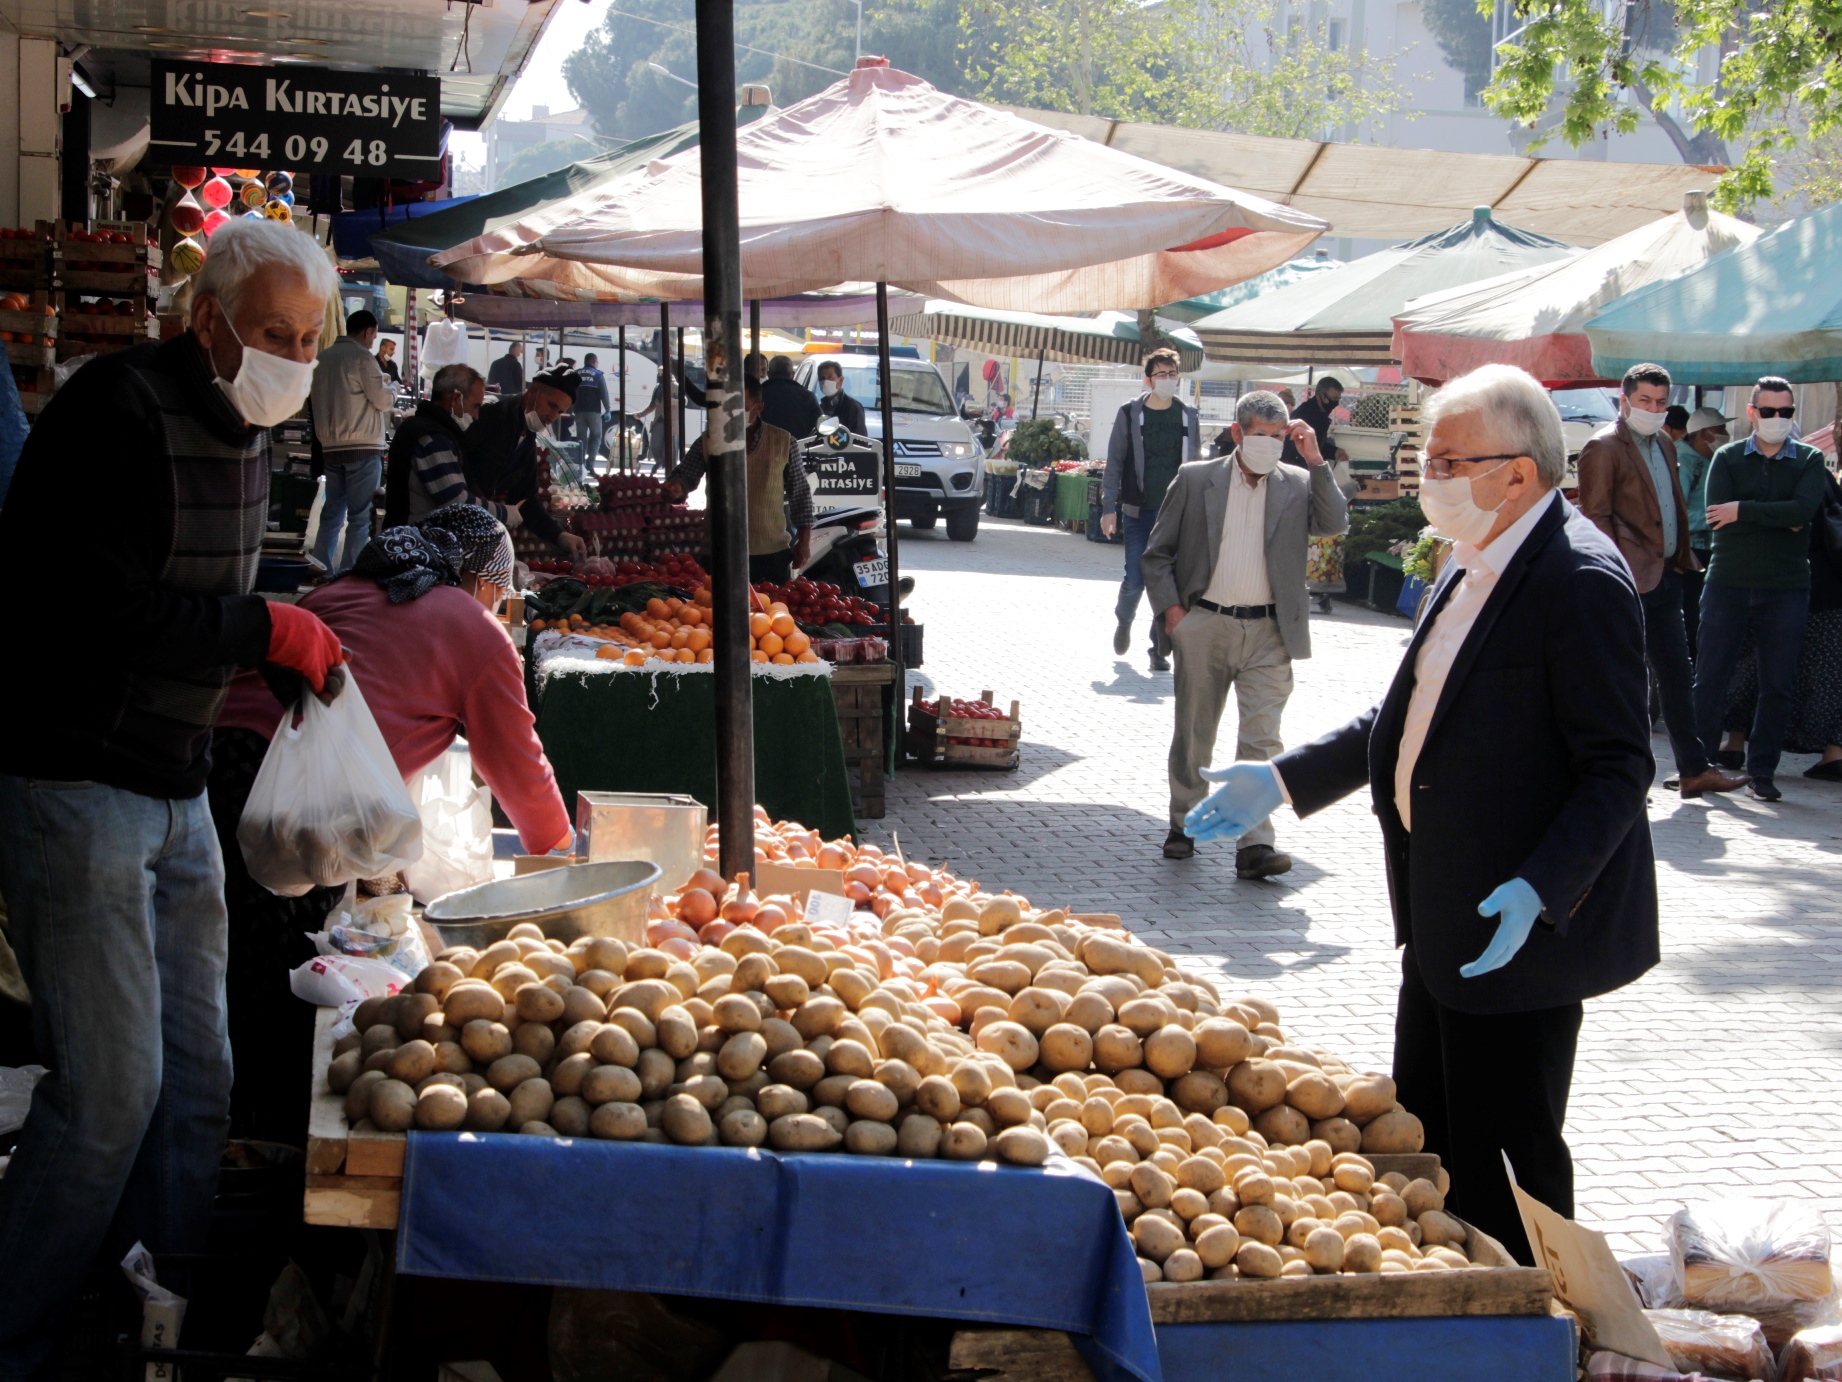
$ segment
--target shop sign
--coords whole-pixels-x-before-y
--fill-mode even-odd
[[[834,454],[817,447],[806,450],[806,465],[813,478],[814,493],[821,500],[836,497],[875,497],[881,493],[880,457],[869,451]],[[834,503],[824,507],[840,507]]]

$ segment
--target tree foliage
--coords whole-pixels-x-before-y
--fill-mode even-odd
[[[1477,96],[1490,81],[1492,50],[1490,21],[1473,0],[1421,0],[1421,19],[1437,43],[1448,64],[1464,76],[1467,99]]]
[[[534,178],[564,167],[570,163],[591,158],[604,151],[601,145],[592,140],[578,136],[533,145],[523,150],[510,160],[500,174],[500,185],[508,186]]]
[[[1642,109],[1651,109],[1664,124],[1672,102],[1704,140],[1702,148],[1744,148],[1740,160],[1716,185],[1717,202],[1730,211],[1773,196],[1780,162],[1795,155],[1801,139],[1819,140],[1842,128],[1842,0],[1631,0],[1608,19],[1602,0],[1518,0],[1517,13],[1523,26],[1512,41],[1498,48],[1499,70],[1484,99],[1495,112],[1533,125],[1559,96],[1563,102],[1558,130],[1575,147],[1607,130],[1635,130]],[[1717,80],[1697,82],[1704,53],[1718,58]]]

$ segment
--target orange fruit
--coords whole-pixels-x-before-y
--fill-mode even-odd
[[[536,619],[531,622],[529,627],[533,632],[542,631],[546,626],[546,622],[541,619]]]
[[[771,656],[770,661],[775,664],[790,665],[794,662],[794,657],[782,651]]]
[[[680,619],[689,624],[701,624],[705,622],[704,612],[698,605],[691,603],[683,606],[679,612]]]
[[[696,659],[696,654],[691,650],[687,648],[682,648],[677,650],[675,660],[680,663],[694,663]]]
[[[700,587],[694,594],[694,599],[697,604],[705,608],[710,608],[714,602],[711,591],[707,588]]]
[[[799,663],[815,663],[821,660],[817,655],[809,650],[799,653],[794,660]]]
[[[767,612],[772,616],[786,615],[790,613],[789,607],[781,602],[772,602],[767,607]]]
[[[647,602],[646,611],[655,620],[665,618],[670,611],[664,600],[654,597]]]
[[[673,632],[671,639],[671,648],[682,650],[688,648],[691,635],[691,629],[681,627]]]
[[[698,663],[703,664],[713,662],[713,650],[706,648],[696,652],[696,659]]]
[[[751,662],[757,662],[764,663],[768,661],[768,655],[764,652],[757,650],[751,651],[750,658]]]
[[[686,645],[694,651],[704,651],[711,648],[711,636],[709,632],[701,628],[693,628],[688,634]]]
[[[640,650],[634,649],[625,653],[622,660],[626,665],[635,666],[642,665],[646,660],[647,654]]]
[[[672,633],[662,628],[655,628],[651,634],[648,640],[655,649],[665,649],[670,647],[672,643]]]
[[[606,644],[596,650],[596,658],[613,660],[622,657],[621,651],[612,644]]]
[[[784,636],[784,650],[796,656],[809,650],[811,640],[806,634],[795,629]]]
[[[770,634],[772,627],[772,620],[769,615],[758,612],[750,615],[749,630],[752,637],[758,640],[764,636]]]
[[[770,632],[763,635],[758,641],[758,648],[771,656],[784,652],[784,641],[778,633]]]
[[[784,638],[796,632],[797,628],[796,622],[789,613],[776,613],[772,620],[771,626],[774,633]]]
[[[668,613],[675,614],[681,610],[685,602],[675,596],[666,600],[665,603]]]

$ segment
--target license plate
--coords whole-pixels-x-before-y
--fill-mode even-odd
[[[867,588],[886,584],[888,580],[888,563],[886,557],[879,557],[874,559],[855,563],[853,568],[860,587]]]
[[[894,474],[897,479],[919,479],[922,473],[921,467],[918,463],[897,461],[894,465]]]

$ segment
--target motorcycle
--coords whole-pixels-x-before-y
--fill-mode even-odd
[[[828,581],[887,608],[889,599],[884,519],[882,507],[872,504],[817,511],[815,516],[808,562],[794,574],[817,581]],[[822,419],[816,436],[801,443],[812,476],[811,466],[827,458],[867,455],[880,458],[881,448],[868,438],[853,436],[837,419]],[[912,577],[901,578],[898,591],[904,600],[913,593]]]

